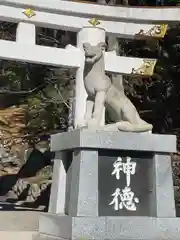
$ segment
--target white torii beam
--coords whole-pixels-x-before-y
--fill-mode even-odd
[[[106,18],[106,20],[118,21],[145,22],[151,22],[149,23],[156,22],[162,23],[179,22],[180,20],[180,7],[153,7],[149,8],[145,7],[136,7],[114,6],[106,6],[94,4],[89,4],[85,3],[57,0],[46,1],[42,0],[1,0],[0,3],[2,4],[6,4],[18,7],[31,7],[48,12],[65,13],[70,15],[79,16],[95,17]]]
[[[77,50],[76,51],[72,49],[67,51],[66,49],[62,49],[50,47],[41,46],[35,45],[31,45],[25,42],[24,43],[20,42],[15,42],[3,40],[0,40],[0,59],[8,60],[12,60],[16,61],[25,62],[55,66],[69,68],[76,68],[80,67],[81,52]]]
[[[15,42],[3,40],[0,40],[0,59],[9,60],[13,60],[22,62],[26,62],[53,66],[69,68],[76,68],[76,69],[80,67],[81,58],[82,54],[80,50],[72,48],[70,49],[65,49],[50,47],[35,45],[29,45],[25,42]],[[131,58],[130,56],[129,58],[121,56],[114,56],[107,52],[105,54],[105,67],[107,72],[125,74],[132,74],[133,69],[139,69],[144,63],[144,61],[152,60],[154,59]],[[30,36],[27,35],[28,39]]]
[[[34,11],[36,15],[29,19],[23,12],[26,10],[23,8],[0,5],[0,20],[4,21],[15,22],[15,23],[24,22],[35,24],[37,26],[55,29],[61,29],[61,30],[77,32],[83,28],[81,27],[92,26],[89,22],[90,18],[87,16],[78,16],[68,15],[61,13],[53,13],[49,12],[39,11],[38,10]],[[123,22],[119,22],[112,19],[108,19],[101,17],[99,26],[106,30],[106,35],[113,35],[117,37],[124,38],[130,38],[128,39],[134,38],[143,30],[144,34],[147,38],[149,36],[153,37],[162,38],[162,35],[158,35],[152,34],[152,29],[155,27],[161,25],[147,24],[131,23]]]

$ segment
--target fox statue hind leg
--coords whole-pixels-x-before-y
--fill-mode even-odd
[[[107,111],[109,111],[108,115],[111,120],[111,121],[115,122],[116,126],[120,131],[133,132],[147,132],[152,131],[153,125],[149,124],[142,119],[140,117],[135,107],[132,103],[127,97],[123,91],[120,91],[112,84],[106,96],[106,101]]]

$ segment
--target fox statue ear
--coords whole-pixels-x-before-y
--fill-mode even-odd
[[[106,44],[105,42],[101,42],[96,45],[101,48],[103,50],[105,50],[107,45]]]
[[[84,44],[83,42],[83,48],[86,49],[90,48],[91,47],[90,43],[85,42]]]

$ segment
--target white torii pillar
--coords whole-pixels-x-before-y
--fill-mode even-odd
[[[78,127],[77,126],[82,124],[84,120],[84,116],[86,109],[86,101],[87,95],[86,91],[84,87],[83,73],[84,69],[84,60],[85,62],[84,52],[82,44],[86,42],[90,43],[92,45],[96,45],[100,42],[105,42],[105,38],[106,34],[104,29],[103,28],[95,27],[83,27],[77,34],[77,48],[81,49],[82,53],[81,67],[77,70],[76,75],[75,95],[75,106],[74,125],[76,129]],[[105,120],[105,116],[103,116],[101,124],[104,125]]]

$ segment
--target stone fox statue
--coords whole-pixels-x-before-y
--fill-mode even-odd
[[[83,46],[85,54],[84,80],[84,85],[88,96],[86,102],[86,111],[84,121],[84,126],[95,129],[101,129],[101,118],[102,120],[104,106],[105,106],[109,116],[112,121],[116,123],[110,124],[105,126],[104,129],[108,129],[108,125],[110,130],[118,130],[123,131],[138,132],[151,131],[153,126],[141,119],[136,109],[129,99],[125,96],[122,78],[117,79],[121,79],[118,88],[113,83],[116,79],[116,77],[112,78],[112,81],[105,73],[105,68],[104,55],[103,53],[106,47],[106,43],[99,43],[95,46],[92,46],[88,43],[84,43]]]

